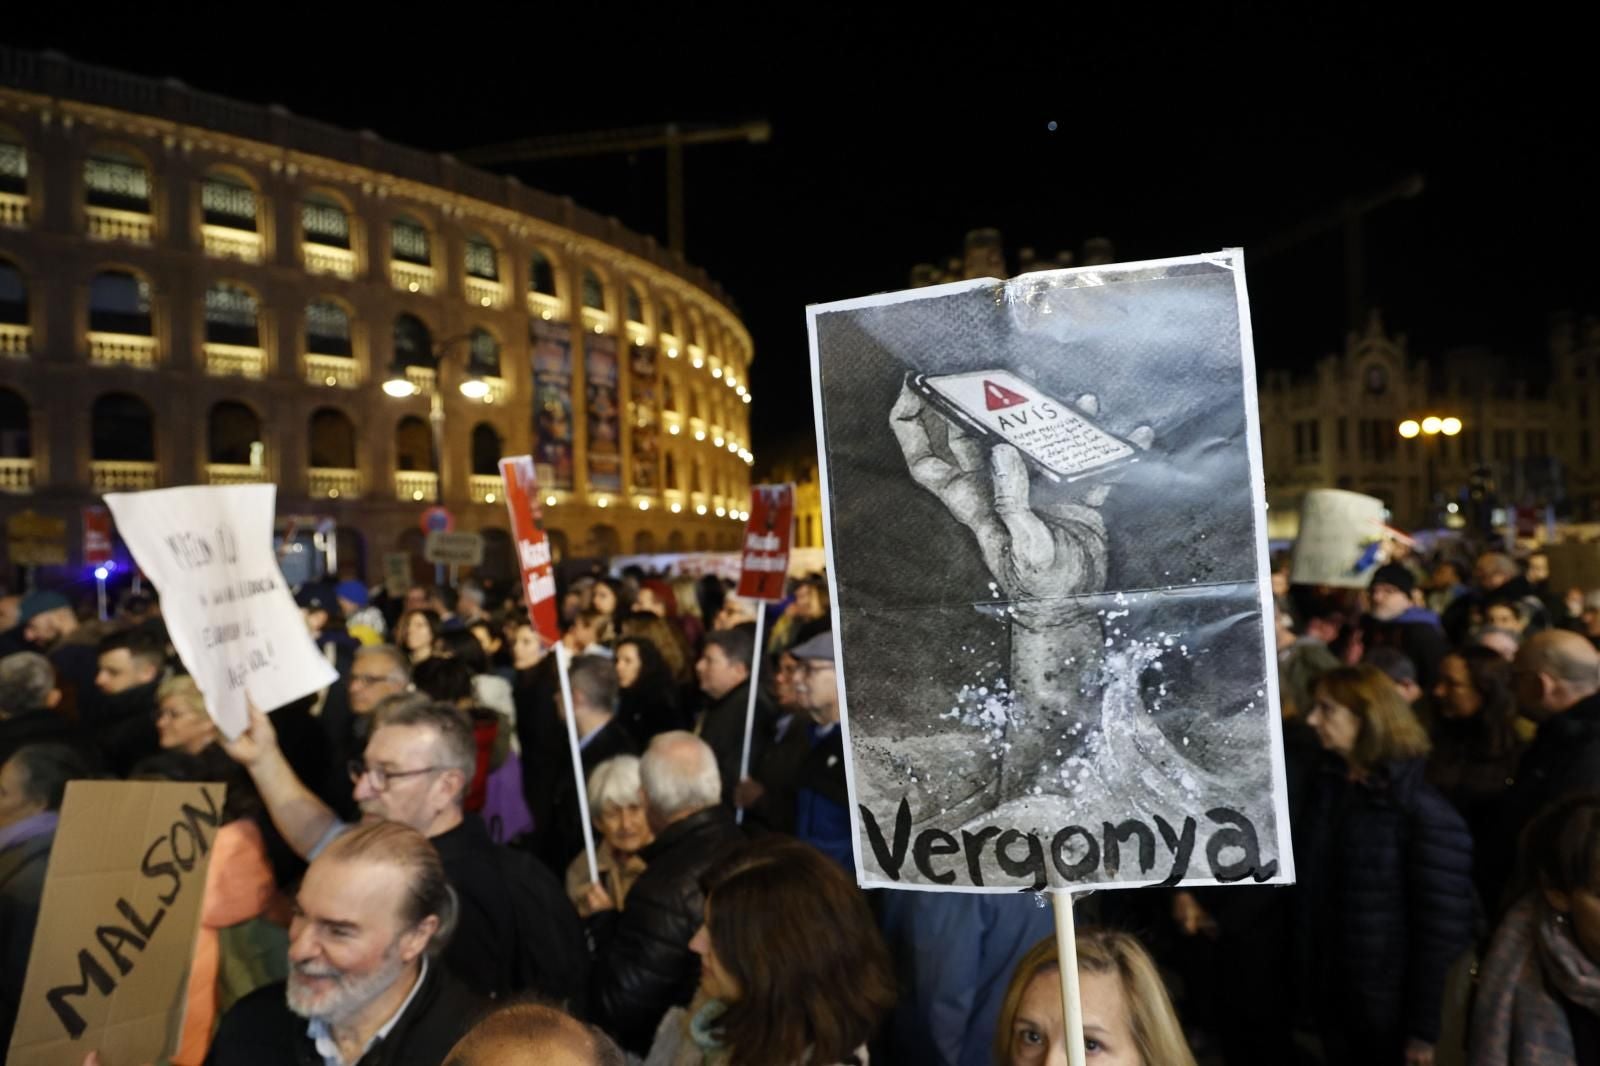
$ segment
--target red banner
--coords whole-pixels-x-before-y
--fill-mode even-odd
[[[793,484],[754,485],[750,510],[741,551],[741,573],[737,596],[774,602],[783,599],[793,529],[795,488]]]
[[[112,519],[108,509],[102,506],[90,506],[82,509],[84,565],[94,566],[108,562],[113,559]]]
[[[525,455],[502,458],[499,463],[531,621],[546,644],[552,645],[560,638],[552,558],[548,539],[540,524],[542,509],[533,457]]]

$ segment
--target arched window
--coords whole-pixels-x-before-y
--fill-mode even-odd
[[[412,414],[399,419],[396,429],[396,469],[402,471],[432,472],[434,467],[431,431],[425,420]]]
[[[328,194],[314,192],[307,195],[302,204],[302,234],[304,242],[343,249],[351,248],[351,232],[349,215],[342,203]]]
[[[402,366],[436,367],[436,361],[432,346],[431,333],[423,322],[414,315],[403,313],[395,319],[394,334],[395,361]]]
[[[253,347],[260,347],[260,333],[258,321],[258,303],[253,293],[239,286],[224,281],[211,286],[205,293],[205,338],[208,343]]]
[[[391,227],[391,239],[392,259],[422,265],[431,265],[428,230],[420,223],[408,216],[400,216],[393,221]]]
[[[701,461],[697,459],[692,461],[691,474],[690,491],[694,493],[700,493],[704,491],[704,485],[703,466]]]
[[[606,558],[620,553],[621,545],[620,537],[614,527],[602,524],[598,524],[591,527],[588,534],[588,541],[594,556]]]
[[[335,301],[326,300],[309,303],[306,313],[306,349],[308,353],[349,358],[353,353],[350,318],[344,307]]]
[[[116,392],[103,395],[93,404],[91,422],[91,458],[97,461],[150,462],[155,461],[155,437],[154,416],[149,406],[141,398],[129,393]]]
[[[260,466],[263,445],[260,419],[249,406],[235,401],[221,401],[213,406],[210,413],[208,427],[207,459],[208,463],[248,466]]]
[[[670,552],[683,552],[686,547],[685,537],[682,531],[674,529],[669,534],[667,544],[667,550]]]
[[[706,551],[709,547],[709,535],[703,530],[696,533],[694,542],[696,551]]]
[[[666,304],[659,304],[657,312],[658,330],[662,333],[676,335],[675,320],[671,310]]]
[[[530,290],[535,293],[552,296],[557,295],[554,265],[550,258],[540,251],[533,251],[530,262]]]
[[[211,172],[202,181],[202,213],[205,224],[255,232],[258,227],[257,220],[258,210],[256,190],[240,178],[227,172]]]
[[[85,194],[87,203],[92,206],[149,214],[152,198],[152,184],[149,172],[144,163],[133,155],[115,150],[103,149],[91,153],[85,163]]]
[[[0,458],[13,459],[25,459],[32,457],[31,442],[31,421],[27,402],[21,395],[11,389],[0,387]]]
[[[669,452],[664,455],[664,481],[666,489],[677,489],[679,484],[674,456]]]
[[[475,374],[491,377],[499,377],[501,372],[500,344],[495,337],[486,330],[479,328],[472,330],[469,351],[469,370]]]
[[[671,376],[662,378],[663,394],[663,409],[674,412],[679,411],[677,391]]]
[[[628,322],[640,323],[644,322],[643,301],[638,289],[629,284],[626,288],[626,318]]]
[[[472,474],[482,476],[494,476],[498,474],[502,448],[501,438],[495,427],[487,423],[480,423],[473,428],[471,440]]]
[[[353,469],[357,468],[355,428],[352,422],[342,411],[332,408],[320,408],[312,414],[309,424],[309,466],[313,468],[338,469]]]
[[[655,552],[655,536],[651,531],[643,530],[635,534],[633,551],[637,554],[649,554]]]
[[[22,325],[29,324],[28,300],[25,280],[20,270],[12,263],[4,259],[0,259],[0,323]]]
[[[153,336],[150,288],[147,280],[124,271],[104,271],[91,279],[89,297],[89,329],[95,332],[114,333],[147,336]]]
[[[604,287],[598,275],[593,270],[585,270],[582,277],[582,303],[584,307],[604,311],[606,307],[606,300]]]
[[[495,246],[479,235],[469,235],[465,242],[464,254],[465,260],[465,271],[468,276],[489,280],[498,280],[498,254]]]
[[[17,195],[27,195],[28,162],[26,149],[14,132],[0,126],[0,191]]]

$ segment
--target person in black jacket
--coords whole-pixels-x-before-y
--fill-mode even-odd
[[[751,667],[754,651],[754,628],[752,624],[711,632],[706,636],[704,651],[695,666],[698,682],[708,701],[694,731],[711,747],[715,755],[724,790],[723,801],[731,810],[735,801],[734,793],[740,779],[749,700]],[[756,729],[752,737],[751,766],[759,764],[763,751],[761,729]],[[775,716],[764,699],[758,697],[755,720],[758,724],[769,721]]]
[[[594,1020],[626,1049],[641,1055],[648,1051],[658,1023],[669,1008],[689,1004],[699,980],[699,961],[688,945],[703,921],[702,877],[725,851],[743,838],[721,800],[722,791],[715,755],[701,739],[677,730],[656,736],[641,761],[641,778],[655,841],[640,852],[647,865],[630,892],[624,912],[599,907],[590,924],[597,949],[589,1000]]]
[[[57,686],[55,671],[48,659],[38,652],[23,651],[0,658],[0,763],[25,745],[52,742],[71,743],[77,738],[73,727],[60,712],[61,694]]]
[[[1425,781],[1423,761],[1430,747],[1425,731],[1384,674],[1372,666],[1333,669],[1319,680],[1308,722],[1331,759],[1311,788],[1304,815],[1296,827],[1299,893],[1296,917],[1297,948],[1303,976],[1302,988],[1314,1009],[1328,1064],[1371,1066],[1430,1063],[1438,1036],[1446,973],[1472,941],[1472,841],[1461,815]]]
[[[290,928],[288,982],[266,986],[240,1000],[223,1016],[206,1061],[209,1066],[259,1066],[337,1061],[364,1066],[435,1066],[471,1027],[481,1004],[442,967],[430,959],[436,941],[443,939],[452,920],[453,903],[440,857],[422,834],[393,822],[375,822],[350,831],[329,845],[311,864],[296,897],[296,912]]]
[[[680,709],[677,687],[662,655],[653,642],[643,637],[625,637],[618,641],[614,650],[620,700],[619,714],[623,723],[638,742],[646,744],[659,733],[689,726],[688,715]]]
[[[585,783],[596,766],[618,755],[636,755],[640,750],[624,724],[614,713],[617,693],[617,681],[612,661],[600,656],[578,656],[569,666],[569,679],[574,705],[573,710]],[[577,784],[574,780],[568,739],[564,731],[560,737],[560,758],[552,768],[550,817],[545,825],[536,828],[534,838],[537,855],[554,874],[563,879],[573,858],[585,849]],[[562,700],[557,696],[557,714],[563,714]]]
[[[1523,715],[1539,724],[1535,739],[1522,756],[1513,784],[1499,797],[1492,822],[1479,845],[1486,851],[1479,865],[1487,877],[1485,904],[1496,917],[1512,902],[1506,890],[1515,871],[1521,834],[1541,810],[1570,793],[1600,788],[1600,654],[1585,637],[1563,630],[1550,630],[1531,637],[1520,649],[1512,667],[1516,700]]]

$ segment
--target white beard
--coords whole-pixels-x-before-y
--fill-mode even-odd
[[[292,964],[286,990],[288,1007],[295,1014],[308,1019],[319,1019],[329,1024],[338,1024],[351,1018],[373,1002],[393,985],[407,966],[399,954],[398,944],[393,944],[386,952],[380,965],[369,974],[353,977],[338,972],[333,987],[319,993],[297,983],[299,964]],[[331,968],[319,965],[309,976],[335,976],[322,972]]]

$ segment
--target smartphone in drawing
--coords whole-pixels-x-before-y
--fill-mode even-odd
[[[913,374],[908,377],[908,385],[959,427],[991,444],[1006,443],[1016,447],[1040,473],[1056,481],[1071,481],[1104,472],[1135,458],[1139,451],[1131,444],[1099,427],[1073,406],[1049,395],[1006,370],[994,370],[944,375]]]

